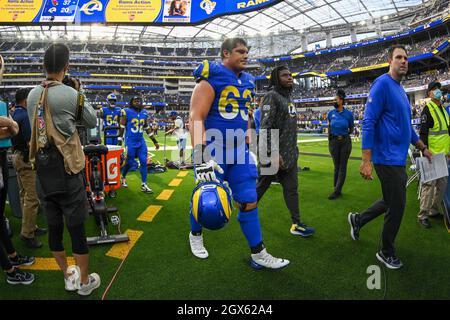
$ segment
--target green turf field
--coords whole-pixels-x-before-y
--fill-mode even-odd
[[[128,175],[128,189],[120,189],[117,199],[109,199],[108,204],[118,206],[123,221],[121,228],[144,232],[130,252],[105,299],[382,299],[386,288],[386,299],[450,299],[450,275],[447,271],[450,264],[450,238],[441,219],[433,220],[432,229],[424,230],[417,224],[416,217],[418,207],[416,183],[409,190],[406,210],[397,241],[397,253],[404,263],[404,268],[396,271],[386,271],[387,289],[382,272],[381,290],[368,290],[366,283],[368,266],[377,265],[375,254],[378,248],[382,217],[364,227],[357,242],[351,240],[347,220],[347,212],[362,210],[378,199],[381,193],[378,180],[364,182],[358,173],[359,161],[350,160],[343,197],[331,202],[326,198],[332,190],[332,158],[302,155],[299,160],[300,167],[310,167],[311,171],[299,172],[300,207],[304,222],[316,228],[316,234],[308,240],[289,234],[290,216],[283,203],[281,186],[273,185],[260,203],[260,216],[265,244],[271,254],[289,259],[291,263],[287,268],[277,271],[253,271],[249,265],[249,250],[236,218],[236,209],[229,224],[223,230],[204,233],[205,243],[211,257],[205,260],[199,260],[191,255],[188,242],[189,224],[189,197],[194,184],[192,171],[183,179],[179,187],[167,187],[178,173],[175,169],[163,174],[149,175],[149,184],[156,193],[152,195],[142,194],[139,189],[139,173],[134,172]],[[58,271],[34,271],[37,280],[30,286],[10,286],[0,278],[0,299],[100,299],[122,260],[104,255],[110,250],[111,245],[91,247],[91,271],[101,274],[102,286],[89,297],[84,298],[64,290],[63,275]],[[17,236],[21,221],[7,212],[15,232],[13,241],[19,252],[40,257],[51,257],[45,237],[43,248],[33,251],[26,249]],[[300,143],[300,152],[328,154],[327,142]],[[143,222],[135,220],[150,204],[163,206],[152,222]],[[163,189],[175,190],[169,201],[155,200]],[[97,233],[92,216],[88,223],[89,236]],[[360,146],[357,142],[353,148],[352,156],[360,156]],[[157,151],[156,158],[162,161],[163,151]],[[45,226],[44,218],[40,214],[39,225]],[[70,256],[71,249],[67,241],[66,248]],[[173,139],[169,139],[167,145],[174,145]],[[162,143],[161,133],[158,140]]]

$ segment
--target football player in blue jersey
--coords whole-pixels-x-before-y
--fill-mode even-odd
[[[146,143],[143,134],[145,130],[158,151],[159,145],[153,134],[152,128],[147,125],[148,114],[142,105],[142,99],[138,96],[133,96],[130,101],[129,107],[122,109],[120,120],[120,137],[122,137],[125,130],[125,144],[127,152],[126,162],[122,169],[122,186],[127,188],[126,175],[135,162],[135,158],[139,158],[141,178],[141,191],[145,193],[153,193],[152,189],[147,186],[147,160],[148,152]]]
[[[258,269],[263,268],[279,269],[289,265],[289,260],[274,257],[267,252],[263,243],[261,228],[258,215],[256,185],[257,173],[255,162],[250,155],[248,146],[245,142],[246,131],[248,127],[248,111],[253,97],[254,83],[254,77],[248,73],[244,72],[247,64],[248,54],[248,47],[244,39],[232,38],[224,41],[221,48],[222,63],[203,61],[194,72],[197,83],[192,94],[190,108],[190,130],[194,154],[194,165],[196,182],[221,180],[227,181],[232,191],[233,199],[237,202],[239,209],[237,219],[246,238],[251,251],[251,266]],[[208,253],[203,243],[202,227],[190,213],[191,231],[189,235],[190,245],[193,255],[203,259],[208,257]]]
[[[119,127],[121,111],[121,108],[116,106],[117,100],[116,94],[112,93],[107,96],[107,100],[108,106],[100,109],[99,117],[103,120],[103,129],[105,132],[106,139],[105,144],[108,145],[122,145],[122,138],[117,136],[120,130],[116,129],[108,129],[108,127]]]

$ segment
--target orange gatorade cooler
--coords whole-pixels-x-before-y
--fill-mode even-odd
[[[121,155],[124,150],[122,147],[113,145],[107,145],[108,151],[106,155],[106,162],[105,160],[105,155],[102,155],[102,163],[106,163],[106,167],[105,178],[107,177],[107,182],[105,181],[104,187],[104,191],[107,192],[119,189],[121,184],[120,173],[120,161]],[[88,169],[89,165],[87,157],[86,158],[86,169]],[[89,183],[90,177],[88,173],[86,177]]]
[[[107,159],[107,168],[108,176],[107,174],[108,180],[108,184],[105,185],[105,191],[108,192],[111,190],[116,190],[121,187],[120,170],[120,159],[122,154],[124,150],[121,146],[111,145],[107,145],[108,149],[108,154],[106,155]]]

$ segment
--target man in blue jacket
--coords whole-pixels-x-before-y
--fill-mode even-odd
[[[360,228],[370,221],[385,213],[384,224],[382,234],[382,246],[380,251],[376,253],[377,259],[391,269],[400,269],[404,264],[396,257],[394,242],[400,226],[406,204],[406,188],[407,176],[405,168],[409,144],[413,144],[422,151],[423,155],[431,161],[432,154],[418,137],[411,125],[411,110],[408,98],[400,82],[408,72],[408,59],[406,49],[399,45],[393,45],[388,52],[389,72],[377,78],[372,85],[367,101],[362,128],[362,163],[360,167],[360,174],[364,179],[372,180],[372,162],[381,183],[383,198],[375,203],[363,213],[349,213],[348,220],[351,227],[351,235],[354,240],[358,240]]]

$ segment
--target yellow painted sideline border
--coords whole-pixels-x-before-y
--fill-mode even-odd
[[[171,187],[178,187],[181,183],[184,180],[175,178],[169,183],[170,188]]]
[[[130,243],[118,243],[113,245],[106,255],[110,257],[117,258],[123,260],[131,249],[133,248],[135,244],[142,235],[144,231],[136,230],[132,230],[128,229],[126,232],[130,239]],[[36,257],[35,263],[30,266],[20,266],[20,269],[29,270],[59,271],[60,269],[54,258],[50,258]],[[68,257],[67,260],[68,266],[76,264],[74,257]]]
[[[138,221],[151,222],[154,218],[159,212],[162,208],[162,206],[158,205],[150,205],[137,219]]]
[[[166,189],[164,190],[160,193],[156,199],[157,200],[169,200],[172,195],[174,191],[175,190]]]
[[[189,172],[187,171],[180,171],[177,175],[177,177],[186,177],[187,176]]]
[[[117,243],[113,245],[111,249],[106,253],[107,256],[120,259],[122,260],[126,257],[128,253],[134,246],[143,233],[143,232],[144,231],[127,229],[126,232],[131,240],[128,242]]]

